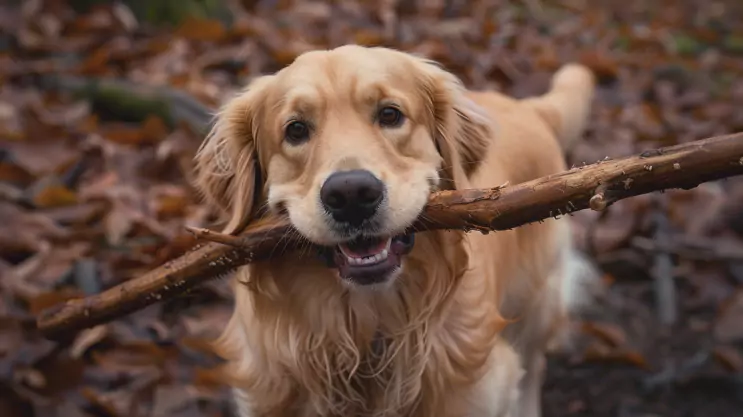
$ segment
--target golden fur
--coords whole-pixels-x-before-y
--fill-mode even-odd
[[[346,283],[308,251],[243,267],[236,274],[234,313],[216,346],[228,362],[227,369],[241,417],[328,416],[418,416],[423,417],[538,416],[543,354],[569,309],[581,263],[572,249],[568,222],[553,220],[487,235],[443,231],[418,233],[413,251],[404,258],[401,271],[385,283],[367,288]],[[197,155],[197,188],[226,215],[225,232],[238,230],[264,209],[287,213],[298,232],[317,245],[335,245],[343,239],[327,226],[317,196],[323,181],[335,170],[364,168],[385,182],[388,194],[384,211],[384,232],[392,235],[406,229],[419,214],[430,192],[437,188],[476,188],[518,183],[565,170],[562,149],[582,133],[593,92],[593,78],[585,68],[572,64],[559,70],[547,95],[527,100],[515,100],[494,92],[467,92],[456,77],[430,61],[398,51],[349,45],[332,50],[306,53],[278,73],[259,77],[221,109],[214,127]],[[293,146],[282,140],[282,128],[293,116],[312,121],[312,138],[306,143]],[[400,106],[406,118],[403,126],[385,130],[374,124],[372,115],[381,102]]]

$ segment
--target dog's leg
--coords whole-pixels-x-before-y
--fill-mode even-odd
[[[519,417],[541,417],[541,392],[546,370],[546,359],[544,354],[540,352],[533,352],[524,359],[524,363],[525,373],[521,383],[520,410]]]
[[[488,368],[487,372],[483,377],[473,388],[469,396],[464,412],[460,410],[447,414],[468,417],[523,417],[519,412],[521,389],[521,381],[525,373],[517,354],[506,341],[500,340],[491,353],[487,363]]]
[[[253,412],[250,404],[250,400],[247,394],[242,390],[237,388],[233,388],[233,401],[234,409],[236,412],[237,417],[255,417],[255,413]]]

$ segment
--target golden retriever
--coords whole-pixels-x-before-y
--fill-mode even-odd
[[[468,92],[456,77],[432,61],[392,49],[349,45],[330,50],[307,52],[276,74],[261,76],[224,105],[196,157],[196,187],[226,215],[224,232],[234,232],[267,210],[287,215],[297,232],[313,245],[290,255],[241,267],[236,273],[234,313],[217,345],[226,362],[240,417],[385,416],[454,417],[539,416],[544,357],[548,344],[565,320],[586,264],[572,248],[569,222],[554,219],[488,235],[455,231],[410,231],[433,189],[483,188],[517,183],[566,170],[562,149],[583,132],[594,88],[593,74],[578,64],[565,65],[553,78],[550,91],[543,96],[519,101],[494,92]]]

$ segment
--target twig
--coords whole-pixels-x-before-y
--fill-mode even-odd
[[[676,290],[673,273],[673,263],[669,254],[661,252],[656,252],[654,258],[654,262],[652,270],[652,274],[654,278],[654,291],[656,299],[656,307],[660,323],[665,326],[673,325],[676,321],[677,317],[677,303]],[[667,244],[670,226],[666,215],[667,209],[667,201],[664,195],[659,195],[655,200],[655,209],[653,214],[655,226],[655,240],[661,244]]]
[[[660,252],[675,255],[687,259],[697,261],[722,262],[743,262],[743,246],[729,242],[719,242],[714,240],[697,237],[692,240],[685,236],[673,235],[663,242],[648,238],[639,236],[632,238],[631,245],[635,248],[644,251],[654,253]]]
[[[612,161],[603,161],[513,186],[482,190],[444,191],[433,193],[420,219],[414,226],[417,230],[452,229],[490,231],[504,230],[585,209],[600,187],[603,201],[599,208],[604,209],[620,199],[670,188],[691,189],[703,182],[743,174],[743,132],[645,152],[640,155]],[[37,319],[38,328],[48,337],[68,336],[81,329],[93,326],[138,310],[165,298],[172,297],[210,279],[221,276],[241,265],[279,255],[286,249],[296,248],[298,234],[293,232],[287,219],[268,217],[258,221],[240,234],[240,248],[210,243],[145,274],[94,296],[70,301],[42,312]]]
[[[224,234],[213,231],[208,229],[193,227],[186,226],[186,230],[194,235],[198,239],[200,239],[223,244],[239,248],[243,247],[242,239],[238,236]]]
[[[694,355],[694,356],[675,366],[670,366],[642,381],[643,389],[649,393],[658,388],[670,385],[682,379],[687,378],[700,370],[708,363],[711,358],[710,352],[706,350],[702,350]]]

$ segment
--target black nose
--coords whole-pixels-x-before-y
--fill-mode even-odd
[[[352,170],[350,171],[342,171],[334,173],[327,178],[320,191],[320,198],[323,205],[336,221],[356,225],[360,224],[374,215],[384,196],[385,187],[383,182],[376,177],[370,172],[365,170]]]

